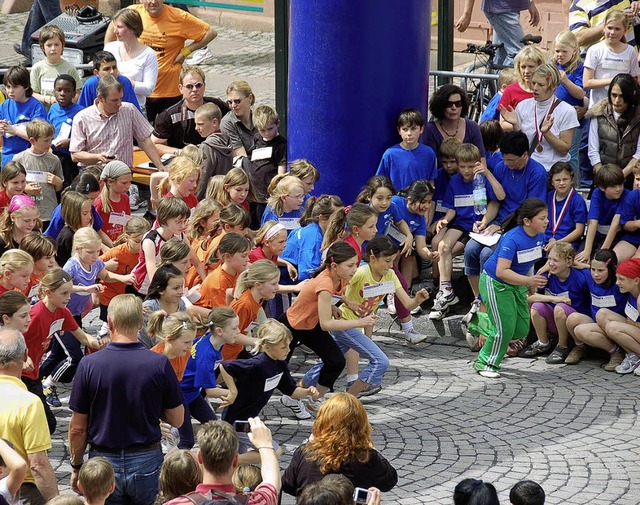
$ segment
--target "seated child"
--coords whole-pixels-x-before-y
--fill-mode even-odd
[[[502,154],[499,148],[500,140],[502,137],[503,131],[499,121],[497,120],[490,120],[484,122],[480,125],[480,129],[485,149],[485,158],[488,169],[493,172],[494,169],[499,162],[503,161]]]
[[[636,162],[633,167],[634,181],[634,189],[627,194],[621,207],[620,218],[620,223],[623,233],[620,240],[614,248],[615,252],[620,262],[630,258],[637,254],[638,246],[640,246],[640,163]]]
[[[33,64],[30,74],[31,87],[34,93],[34,97],[47,107],[49,107],[54,104],[56,100],[54,96],[54,83],[57,77],[62,74],[67,74],[72,76],[76,83],[79,83],[82,87],[82,80],[75,66],[62,57],[65,45],[65,35],[63,30],[59,27],[55,25],[46,25],[41,29],[39,37],[39,44],[46,58]],[[79,97],[79,91],[74,91],[75,98]]]
[[[610,248],[615,245],[620,226],[620,214],[622,210],[621,205],[629,191],[623,187],[625,178],[621,168],[613,164],[604,164],[595,176],[595,183],[596,187],[592,195],[588,215],[588,227],[583,251],[576,256],[577,261],[588,263],[594,250]]]
[[[107,51],[99,51],[93,55],[93,76],[88,78],[85,82],[81,93],[77,103],[84,108],[92,106],[97,96],[97,88],[100,78],[111,75],[117,79],[123,86],[123,102],[127,102],[135,105],[138,110],[142,112],[133,87],[130,80],[126,77],[118,73],[117,62],[113,54]]]
[[[456,161],[459,173],[453,175],[450,181],[442,204],[446,212],[444,218],[439,221],[436,229],[437,233],[432,242],[432,247],[439,252],[438,267],[440,278],[440,289],[436,296],[429,318],[433,320],[438,320],[443,318],[450,307],[458,303],[458,298],[453,291],[452,284],[453,257],[462,254],[466,243],[477,222],[484,216],[475,212],[476,191],[473,186],[475,177],[481,177],[486,186],[487,181],[492,189],[492,193],[499,200],[504,198],[505,192],[502,186],[481,161],[480,151],[474,144],[462,144],[456,152]],[[485,187],[483,199],[486,205],[487,200]]]
[[[498,109],[498,105],[505,89],[509,85],[517,81],[514,69],[510,68],[506,68],[499,71],[498,84],[498,91],[485,107],[479,122],[481,124],[489,120],[495,120],[499,121],[500,117],[500,113]]]
[[[436,178],[434,182],[434,194],[433,199],[434,205],[430,206],[429,225],[429,232],[433,235],[435,235],[436,222],[444,217],[446,212],[442,205],[443,200],[449,184],[449,182],[454,174],[458,173],[458,165],[456,159],[456,151],[462,144],[457,138],[448,138],[443,141],[440,148],[440,156],[442,167],[438,168]]]

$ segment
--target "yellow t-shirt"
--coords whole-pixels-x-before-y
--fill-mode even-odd
[[[344,297],[358,304],[360,315],[356,314],[344,304],[341,307],[342,317],[349,320],[361,318],[376,312],[382,299],[386,296],[386,293],[380,294],[381,291],[395,291],[402,286],[394,271],[391,270],[377,281],[373,278],[369,264],[365,264],[358,269],[350,281],[344,293]]]
[[[162,98],[179,96],[179,75],[181,71],[181,65],[172,63],[182,50],[187,39],[201,41],[209,29],[209,24],[182,10],[165,4],[159,16],[154,17],[149,14],[142,4],[136,4],[129,7],[138,11],[142,19],[143,25],[143,32],[139,39],[141,43],[150,47],[156,52],[158,63],[158,77],[156,86],[149,98]]]
[[[16,451],[27,461],[27,455],[47,450],[52,447],[48,426],[42,402],[37,396],[29,392],[21,380],[12,376],[0,375],[0,419],[0,437],[12,443]],[[31,483],[35,482],[30,469],[28,469],[24,482]]]

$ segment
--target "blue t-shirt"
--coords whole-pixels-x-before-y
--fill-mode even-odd
[[[279,222],[287,229],[287,234],[290,234],[292,230],[299,228],[299,220],[303,212],[302,208],[294,211],[283,213],[282,216],[278,216],[275,212],[272,207],[268,206],[267,205],[261,219],[261,226],[265,224],[267,221],[271,220]]]
[[[636,189],[628,192],[624,199],[620,214],[620,225],[623,226],[628,222],[640,219],[640,190]],[[640,246],[640,229],[633,232],[625,231],[623,230],[622,240],[626,241],[636,246]]]
[[[517,226],[502,236],[494,252],[484,265],[485,272],[491,277],[501,282],[506,282],[497,276],[496,271],[498,259],[503,258],[511,261],[510,269],[521,275],[527,275],[529,271],[537,261],[543,257],[542,252],[542,247],[544,243],[544,234],[538,234],[533,237],[527,234],[522,226]]]
[[[30,97],[25,101],[21,103],[9,98],[0,104],[0,120],[6,120],[12,125],[17,125],[22,124],[25,128],[27,123],[36,118],[46,120],[48,115],[45,108],[36,98]],[[26,150],[30,147],[30,142],[16,135],[9,135],[3,133],[2,160],[2,166],[12,160],[14,156]]]
[[[521,204],[528,198],[535,197],[545,202],[547,190],[547,172],[541,164],[530,158],[529,159],[526,166],[521,170],[513,170],[509,169],[504,161],[499,162],[494,171],[494,175],[501,184],[505,191],[506,197],[501,203],[497,218],[497,222],[502,222],[507,216],[516,211]],[[488,199],[498,201],[491,186],[487,184],[487,193]]]
[[[49,225],[43,233],[55,240],[57,240],[59,234],[65,224],[61,212],[61,204],[58,204],[52,213]],[[102,228],[103,220],[92,203],[91,208],[93,221],[92,228],[98,233]]]
[[[596,188],[592,193],[587,219],[597,221],[597,231],[596,236],[606,236],[609,231],[614,216],[621,212],[620,204],[624,201],[629,190],[625,188],[620,198],[613,200],[606,198],[605,193],[600,188]]]
[[[451,175],[444,170],[444,168],[439,168],[436,173],[436,177],[434,181],[434,186],[433,204],[435,205],[434,222],[444,217],[446,210],[442,205],[449,183],[451,179]]]
[[[76,257],[71,257],[64,265],[63,270],[71,276],[74,286],[89,286],[97,283],[97,276],[105,267],[103,261],[99,257],[88,272]],[[80,315],[87,303],[91,295],[90,293],[72,293],[67,307],[74,316]]]
[[[583,197],[577,191],[573,191],[571,195],[558,202],[554,197],[555,191],[548,191],[546,201],[549,213],[549,222],[547,230],[545,233],[545,241],[547,242],[552,238],[558,240],[564,238],[575,230],[577,224],[586,224],[587,220],[587,207]],[[559,222],[554,233],[553,230],[555,225],[553,221],[554,209],[556,218]],[[580,238],[571,244],[576,248],[581,239]],[[562,212],[566,203],[567,206],[563,216]]]
[[[485,151],[486,157],[486,161],[487,167],[493,174],[497,165],[501,162],[503,162],[503,158],[502,153],[498,150],[494,152],[491,152],[487,150]]]
[[[456,214],[450,225],[454,225],[468,232],[472,232],[474,223],[479,220],[480,216],[476,215],[474,208],[473,185],[474,185],[473,178],[470,182],[465,182],[461,174],[455,174],[451,179],[450,183],[444,198],[443,205],[444,209],[454,209]],[[485,177],[485,186],[487,185]]]
[[[297,266],[299,281],[309,279],[315,271],[321,265],[322,259],[321,246],[323,239],[322,231],[317,223],[313,222],[306,226],[299,228],[291,233],[288,238],[286,247],[280,257],[288,261]]]
[[[394,195],[391,200],[395,203],[402,214],[404,220],[408,225],[411,232],[414,236],[419,235],[425,236],[427,227],[425,216],[423,215],[412,213],[408,208],[406,198]]]
[[[560,83],[554,92],[556,97],[572,106],[583,106],[583,101],[572,96],[564,84]],[[582,61],[579,61],[575,71],[570,73],[566,73],[568,80],[580,88],[583,88],[583,77],[584,65]],[[557,69],[566,71],[565,67],[557,63]]]
[[[500,120],[500,112],[498,109],[499,102],[502,97],[502,92],[499,92],[494,95],[485,108],[482,114],[479,122],[480,124],[486,121],[491,120]]]
[[[601,308],[606,308],[618,314],[623,314],[627,298],[625,294],[621,293],[615,281],[610,287],[606,288],[601,284],[597,284],[590,274],[587,278],[587,283],[591,298],[591,317],[595,322],[596,314]]]
[[[48,112],[47,121],[55,127],[54,139],[57,138],[60,132],[62,125],[66,123],[71,127],[75,115],[85,107],[77,103],[73,103],[63,109],[57,102],[52,104]],[[69,154],[69,149],[57,149],[52,145],[52,151],[63,154]]]
[[[436,175],[436,156],[433,150],[429,147],[423,144],[419,144],[415,149],[411,150],[404,149],[399,143],[387,149],[383,155],[376,173],[376,175],[382,175],[388,177],[393,184],[396,190],[401,190],[406,188],[414,181],[419,179],[428,180],[434,180]]]
[[[97,95],[97,87],[99,80],[98,76],[94,75],[86,80],[82,88],[81,94],[77,103],[83,108],[86,108],[93,105]],[[122,75],[118,75],[117,79],[123,86],[123,101],[131,103],[141,112],[142,112],[133,88],[129,79]]]
[[[637,302],[637,297],[631,294],[632,293],[627,293],[627,299],[624,311],[625,316],[633,322],[638,322],[640,319],[640,315],[638,311]]]
[[[190,350],[190,354],[180,386],[184,399],[185,404],[189,404],[199,396],[202,389],[207,389],[214,388],[217,386],[215,372],[222,360],[222,354],[221,349],[216,350],[211,342],[211,335],[208,331],[206,334],[195,342]]]
[[[393,223],[396,227],[398,223],[404,219],[404,215],[393,200],[387,210],[378,214],[377,227],[376,235],[387,235],[389,225]],[[365,249],[365,245],[363,243],[363,250]]]
[[[591,278],[589,270],[579,270],[571,267],[569,276],[562,282],[557,276],[550,274],[547,275],[548,281],[547,285],[539,291],[549,296],[555,296],[568,297],[571,301],[571,307],[581,314],[588,315],[590,307],[590,294],[588,290],[588,282],[587,277]]]

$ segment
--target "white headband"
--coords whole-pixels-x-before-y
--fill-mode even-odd
[[[264,237],[264,240],[269,240],[282,230],[286,230],[286,228],[280,223],[278,223],[275,225],[267,231]]]

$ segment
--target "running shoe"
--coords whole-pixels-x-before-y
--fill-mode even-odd
[[[404,332],[404,337],[409,344],[417,344],[427,339],[429,337],[420,333],[413,328]]]
[[[623,362],[625,355],[624,351],[618,351],[610,356],[610,361],[603,366],[604,370],[610,372],[615,371],[618,366]]]
[[[284,395],[280,397],[280,402],[285,406],[291,409],[295,415],[297,419],[301,420],[310,419],[312,416],[307,410],[302,400],[295,400],[288,396]]]
[[[478,374],[483,377],[492,379],[499,378],[502,376],[499,372],[491,370],[477,370]]]
[[[576,345],[570,352],[564,362],[564,363],[568,365],[572,365],[576,364],[581,361],[585,353],[585,345],[578,346]]]
[[[368,384],[363,390],[356,394],[357,399],[358,398],[372,396],[378,393],[382,390],[382,388],[381,384],[374,385],[370,384]]]
[[[619,374],[629,374],[634,372],[640,365],[640,356],[634,353],[627,353],[621,364],[616,367],[615,371]]]
[[[62,405],[57,393],[57,387],[52,385],[43,389],[43,392],[45,396],[47,403],[53,407],[61,407]]]
[[[518,353],[518,357],[528,358],[532,358],[537,356],[548,352],[550,348],[550,342],[545,343],[539,342],[541,341],[535,340],[537,341],[530,345]]]
[[[564,363],[569,354],[569,347],[562,347],[558,345],[553,351],[546,359],[546,364],[560,364]]]

